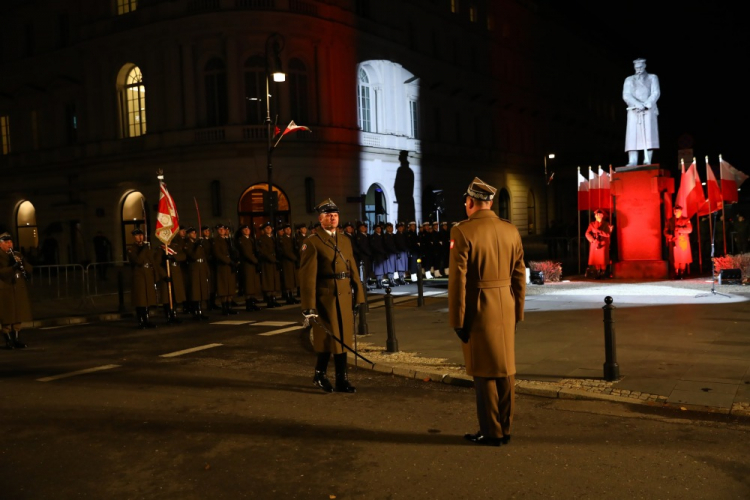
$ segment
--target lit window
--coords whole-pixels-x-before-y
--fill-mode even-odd
[[[10,140],[9,121],[9,116],[0,116],[0,135],[2,143],[2,154],[5,155],[9,154],[11,150]]]
[[[359,70],[359,81],[357,94],[358,102],[358,123],[361,130],[365,132],[372,132],[371,119],[371,104],[369,78],[363,68]]]
[[[452,13],[458,13],[459,11],[459,0],[450,0],[450,8]]]
[[[412,101],[408,104],[410,104],[411,133],[411,136],[416,139],[420,138],[419,120],[418,105],[417,101]]]
[[[126,14],[136,10],[137,6],[138,0],[117,0],[118,15]]]
[[[127,124],[127,137],[136,137],[146,133],[145,87],[143,83],[142,73],[138,67],[133,67],[126,77],[125,92]]]
[[[469,18],[471,22],[477,22],[477,7],[473,4],[469,9]]]

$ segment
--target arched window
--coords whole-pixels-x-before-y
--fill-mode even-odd
[[[371,89],[368,76],[364,69],[360,68],[359,73],[359,78],[357,91],[358,107],[358,124],[361,131],[368,132],[372,132],[371,101]]]
[[[266,209],[264,202],[268,189],[268,183],[258,183],[247,188],[240,198],[238,206],[239,225],[249,224],[256,231],[267,222],[270,220],[270,214]],[[287,195],[274,184],[273,191],[277,197],[277,207],[274,211],[274,215],[277,223],[290,223],[290,204]]]
[[[206,64],[204,73],[206,104],[206,123],[209,127],[225,125],[228,119],[228,107],[227,78],[225,64],[220,58],[213,58]]]
[[[291,119],[295,120],[297,124],[308,124],[308,118],[309,103],[308,98],[308,80],[306,66],[301,60],[294,58],[290,60],[288,65],[289,69],[288,79],[290,96],[290,103]]]
[[[528,234],[531,235],[536,234],[537,230],[536,225],[536,214],[535,199],[533,191],[529,190],[527,197],[527,204],[528,226]]]
[[[375,183],[370,186],[367,192],[365,200],[365,215],[368,222],[368,227],[373,228],[376,223],[384,223],[388,221],[387,202],[386,195],[383,189],[379,184]]]
[[[131,65],[124,78],[122,89],[122,114],[124,122],[123,127],[123,137],[135,137],[140,136],[146,133],[146,117],[145,86],[143,83],[143,76],[139,67]]]
[[[510,196],[508,192],[505,188],[501,188],[498,199],[498,203],[499,217],[510,221],[511,217],[510,202]]]
[[[131,232],[137,228],[143,230],[146,235],[146,240],[150,239],[148,227],[148,223],[147,204],[142,193],[136,191],[132,191],[123,198],[121,213],[122,239],[123,243],[123,255],[127,254],[126,249],[127,245],[134,243],[134,238]]]
[[[245,61],[244,68],[245,95],[246,115],[246,123],[253,125],[260,125],[264,123],[265,119],[265,63],[262,56],[252,56]]]
[[[28,201],[23,201],[18,207],[16,217],[16,225],[17,243],[18,247],[26,251],[38,248],[38,235],[35,208],[32,203]]]

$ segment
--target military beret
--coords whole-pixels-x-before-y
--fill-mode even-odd
[[[315,209],[319,214],[328,213],[338,213],[339,210],[336,204],[329,198],[315,207]]]
[[[468,187],[464,196],[468,196],[483,201],[491,201],[498,190],[486,183],[477,177],[475,177]]]

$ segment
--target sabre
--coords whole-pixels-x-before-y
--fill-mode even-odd
[[[199,238],[200,239],[202,232],[201,218],[198,203],[196,198],[194,196],[195,209],[196,207],[198,222],[198,226],[197,231]]]
[[[317,325],[324,330],[324,332],[341,345],[342,347],[351,352],[355,355],[355,360],[357,356],[373,366],[375,364],[365,357],[360,354],[334,335],[334,334],[321,323],[317,319],[317,317],[311,317],[305,319],[306,326],[309,325],[309,321],[311,320]]]

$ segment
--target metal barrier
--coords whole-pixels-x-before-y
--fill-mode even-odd
[[[120,274],[129,278],[131,273],[123,273],[123,268],[129,263],[126,261],[109,261],[107,262],[94,262],[87,265],[85,269],[86,281],[86,285],[85,292],[88,297],[103,295],[110,295],[119,293],[118,281]],[[107,272],[111,271],[118,275],[117,279],[110,281],[107,278]],[[130,287],[130,283],[123,284],[125,291],[129,291]]]
[[[39,292],[49,291],[52,292],[48,298],[66,298],[76,294],[83,298],[85,292],[85,268],[80,264],[62,264],[60,265],[40,265],[34,266],[30,281],[32,286]]]

